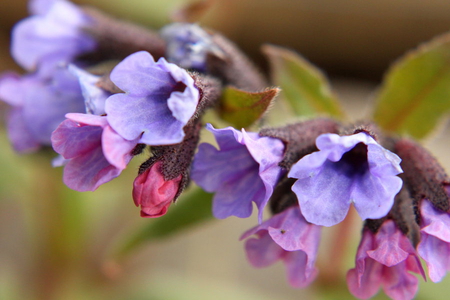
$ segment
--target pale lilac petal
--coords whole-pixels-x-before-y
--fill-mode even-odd
[[[217,191],[213,199],[213,213],[216,218],[223,219],[231,216],[235,216],[241,218],[246,218],[250,216],[252,212],[252,202],[260,202],[260,199],[264,198],[264,185],[260,180],[256,180],[258,176],[257,172],[244,172],[223,183]]]
[[[271,236],[274,242],[287,251],[295,251],[300,250],[305,254],[306,260],[304,261],[303,272],[308,278],[315,272],[315,261],[318,250],[321,234],[321,230],[319,226],[314,225],[307,223],[305,219],[300,212],[298,207],[288,208],[284,213],[277,214],[283,216],[283,217],[270,223],[268,230],[269,235]]]
[[[39,149],[41,145],[34,137],[31,133],[27,125],[27,123],[24,117],[22,108],[12,108],[9,112],[7,119],[7,124],[8,136],[11,143],[15,151],[19,153],[26,153],[35,151]]]
[[[315,264],[320,236],[320,227],[307,223],[301,215],[298,207],[291,207],[259,225],[249,230],[242,235],[241,240],[255,234],[257,238],[252,238],[246,241],[245,245],[247,256],[252,265],[256,267],[264,267],[272,264],[278,260],[282,260],[286,267],[286,271],[288,279],[291,285],[295,287],[305,287],[313,281],[317,274],[317,270]]]
[[[368,150],[368,154],[367,152],[369,167],[370,171],[374,176],[383,177],[387,175],[397,175],[403,172],[400,166],[401,158],[395,154],[384,148],[378,144],[367,144]]]
[[[214,215],[219,218],[225,218],[230,216],[247,217],[251,215],[253,201],[259,209],[258,219],[261,224],[263,211],[281,174],[281,169],[278,165],[283,156],[284,145],[280,140],[267,137],[261,137],[255,133],[240,132],[230,127],[222,129],[215,129],[210,125],[206,126],[215,136],[220,149],[216,150],[213,146],[205,144],[200,145],[199,150],[194,159],[191,175],[193,180],[205,190],[211,192],[216,192],[214,197],[213,208]]]
[[[101,127],[82,125],[72,120],[64,120],[52,134],[52,144],[55,151],[60,154],[66,159],[71,159],[93,151],[99,147],[101,147],[101,138],[103,129]]]
[[[135,142],[126,141],[118,135],[109,127],[105,116],[101,116],[85,114],[68,114],[69,119],[62,122],[52,135],[52,141],[54,150],[70,161],[65,165],[64,174],[64,182],[71,188],[80,191],[92,191],[98,188],[102,184],[107,182],[118,176],[131,159],[131,150],[136,146]]]
[[[25,91],[29,89],[33,89],[35,85],[35,80],[30,76],[22,77],[17,74],[12,72],[1,74],[0,79],[0,99],[10,105],[16,107],[24,105]]]
[[[38,145],[51,145],[50,137],[53,131],[65,118],[65,114],[69,112],[80,112],[84,111],[84,105],[79,86],[75,78],[64,69],[55,69],[51,77],[45,80],[35,75],[27,75],[20,77],[15,74],[6,74],[0,80],[0,98],[9,104],[13,106],[9,119],[8,126],[11,142],[17,151],[22,152],[37,150]]]
[[[43,15],[47,13],[54,4],[55,2],[60,1],[66,1],[64,0],[30,0],[28,4],[28,8],[31,14],[36,14]]]
[[[320,135],[316,140],[316,145],[319,150],[327,152],[327,159],[331,161],[336,162],[340,160],[343,154],[355,147],[355,145],[361,142],[368,142],[367,135],[363,133],[359,133],[354,135],[348,136],[340,136],[333,133],[329,133]]]
[[[199,90],[195,87],[194,83],[194,79],[183,69],[180,68],[176,65],[168,62],[163,58],[161,58],[157,61],[161,68],[169,72],[174,81],[178,83],[182,83],[184,86],[184,92],[177,92],[179,91],[172,92],[170,97],[167,101],[167,105],[172,112],[173,117],[183,123],[187,123],[194,113],[199,100]]]
[[[195,24],[179,23],[176,23],[165,26],[161,31],[161,36],[167,41],[166,52],[166,56],[170,62],[172,62],[184,68],[192,68],[201,71],[206,71],[206,59],[208,53],[214,53],[218,56],[223,55],[223,51],[213,43],[210,35],[199,26]]]
[[[150,53],[144,51],[140,51],[130,55],[120,62],[112,71],[110,75],[111,80],[121,89],[130,95],[138,97],[144,97],[150,94],[169,95],[176,83],[171,74],[162,68],[156,63]]]
[[[89,114],[77,113],[69,113],[65,115],[66,118],[79,123],[87,124],[87,125],[104,127],[108,126],[108,123],[106,117]]]
[[[85,108],[83,99],[79,85],[75,77],[66,70],[62,69],[58,70],[54,72],[54,78],[49,82],[42,82],[38,84],[31,90],[27,90],[23,108],[24,112],[24,116],[31,134],[42,144],[47,145],[51,144],[50,138],[52,133],[61,122],[65,120],[65,114],[71,112],[84,112]]]
[[[255,161],[260,165],[260,173],[270,172],[271,168],[273,164],[272,162],[280,159],[280,158],[284,153],[284,146],[281,140],[273,138],[267,137],[260,137],[256,134],[251,132],[247,133],[243,128],[242,130],[242,143],[246,145],[249,152],[252,156]],[[261,151],[260,148],[266,148],[271,150],[269,151]]]
[[[179,92],[172,92],[168,100],[167,101],[167,105],[171,112],[173,117],[181,122],[181,123],[186,124],[194,114],[198,103],[199,96],[198,89],[186,88],[183,93]],[[193,81],[191,77],[192,83],[193,87]]]
[[[313,173],[308,177],[297,180],[291,188],[297,196],[303,214],[306,220],[317,225],[328,226],[332,226],[342,221],[347,214],[351,201],[352,179],[342,174],[341,169],[334,162],[326,161],[323,165],[321,169],[312,170]],[[294,166],[288,176],[296,176]]]
[[[58,155],[58,156],[52,159],[52,167],[60,167],[64,166],[70,161],[69,159],[65,159],[62,155]]]
[[[104,156],[101,146],[99,146],[92,151],[76,157],[68,162],[64,169],[63,182],[70,188],[79,191],[94,191],[101,185],[119,176],[122,170],[116,168],[109,163]]]
[[[135,147],[138,143],[135,141],[129,141],[124,139],[114,131],[111,127],[108,126],[104,128],[102,138],[102,145],[105,158],[114,166],[119,169],[125,169],[127,165],[130,161],[132,157],[131,152]]]
[[[244,144],[242,132],[237,130],[232,127],[228,127],[220,129],[215,129],[212,125],[208,123],[206,127],[208,131],[212,132],[220,149],[225,151],[227,150],[231,150],[235,149],[242,148],[241,144]],[[257,138],[258,135],[254,133],[248,133],[255,135],[252,137]]]
[[[204,186],[206,190],[217,193],[214,198],[213,207],[213,212],[215,217],[221,219],[226,218],[233,215],[241,218],[245,218],[250,216],[252,212],[252,202],[256,203],[258,207],[264,207],[273,190],[279,175],[279,170],[272,167],[267,167],[265,160],[263,166],[256,163],[250,155],[249,147],[258,147],[271,146],[270,142],[266,145],[264,143],[258,143],[245,134],[246,139],[240,140],[247,145],[246,147],[242,146],[231,151],[219,151],[210,145],[204,144],[200,145],[198,157],[201,157],[201,161],[194,161],[194,165],[192,177],[200,186]],[[222,171],[204,173],[204,172],[215,167]],[[231,136],[235,136],[234,129],[226,131]],[[273,162],[273,157],[268,156],[266,161]],[[263,180],[254,180],[259,177]],[[264,210],[260,210],[261,215]],[[266,153],[270,154],[267,150]]]
[[[421,239],[417,250],[422,259],[424,259],[428,268],[428,275],[433,282],[438,282],[442,280],[448,270],[450,270],[450,217],[448,213],[439,211],[433,207],[431,203],[425,199],[422,202],[420,210],[422,219],[421,230]]]
[[[252,160],[246,147],[242,147],[237,148],[233,151],[220,151],[224,149],[217,150],[214,146],[204,143],[199,146],[198,154],[195,159],[193,164],[194,166],[191,173],[191,176],[205,191],[212,192],[218,191],[225,182],[231,181],[235,178],[240,176],[245,173],[250,173],[258,177],[258,170],[255,161]],[[212,169],[217,170],[216,172],[211,172]]]
[[[373,176],[370,171],[359,177],[354,179],[353,184],[353,190],[350,197],[358,213],[362,219],[378,219],[387,215],[392,207],[395,196],[400,190],[403,183],[401,179],[397,176],[387,177],[388,176],[379,177]]]
[[[259,238],[251,238],[246,241],[245,246],[247,257],[252,266],[259,268],[270,266],[282,257],[285,251],[278,245],[274,243],[270,235],[266,234]]]
[[[292,166],[290,171],[288,177],[301,179],[305,178],[309,178],[315,176],[319,172],[322,167],[327,161],[328,151],[318,151],[305,156]]]
[[[293,207],[275,215],[271,216],[271,218],[256,226],[250,229],[243,234],[240,239],[241,240],[251,236],[255,234],[260,235],[264,232],[268,232],[269,228],[280,229],[284,228],[283,224],[293,224],[291,223],[297,224],[298,220],[292,222],[291,218],[299,216],[292,212],[294,209],[298,211],[298,207],[296,208]],[[296,246],[292,247],[287,246],[285,242],[282,242],[282,239],[279,239],[283,246],[281,246],[292,250]],[[291,235],[295,232],[290,232]],[[271,233],[275,236],[277,235]],[[272,241],[274,239],[271,237]]]
[[[305,252],[301,251],[293,251],[289,252],[286,252],[283,261],[286,267],[286,271],[288,280],[291,286],[298,288],[303,288],[307,286],[312,283],[317,276],[318,271],[315,267],[311,270],[308,270],[308,262],[309,256]]]
[[[97,86],[97,84],[101,77],[89,73],[71,64],[68,66],[68,70],[75,76],[78,78],[80,85],[82,94],[84,98],[86,109],[86,113],[90,114],[101,115],[105,114],[105,105],[106,99],[112,94]]]
[[[434,236],[445,242],[450,243],[450,215],[446,212],[441,212],[434,208],[432,204],[428,200],[423,200],[421,206],[421,213],[423,225],[422,224],[421,232],[430,235]]]
[[[279,179],[281,169],[278,166],[274,167],[274,162],[279,162],[284,154],[284,145],[281,140],[268,137],[259,137],[253,133],[248,133],[242,128],[242,140],[252,157],[259,165],[259,176],[264,184],[265,194],[263,197],[259,197],[252,199],[256,204],[259,210],[258,217],[260,223],[263,217],[263,209],[267,204],[275,186]]]
[[[322,134],[316,140],[318,151],[305,156],[291,168],[288,177],[298,179],[291,188],[296,194],[303,214],[308,221],[318,225],[331,226],[341,222],[345,217],[352,202],[353,202],[362,220],[369,218],[375,219],[384,217],[392,207],[395,195],[400,191],[403,182],[397,175],[402,171],[399,164],[401,159],[394,154],[378,145],[372,137],[363,132],[347,136],[340,136],[336,134]]]
[[[150,102],[148,98],[139,98],[133,97],[132,100],[130,96],[123,94],[115,94],[108,98],[106,104],[106,109],[108,120],[113,128],[124,138],[130,140],[134,140],[139,138],[139,142],[150,145],[162,145],[173,144],[181,142],[184,136],[183,128],[185,124],[173,119],[171,112],[168,108],[163,97],[154,97]]]
[[[166,145],[180,143],[184,137],[184,127],[194,114],[199,100],[199,90],[195,87],[193,79],[187,72],[172,64],[167,63],[162,57],[156,64],[149,53],[141,51],[130,55],[115,67],[111,73],[111,80],[126,93],[113,95],[107,99],[105,109],[111,127],[123,137],[129,140],[139,139],[139,143],[151,145]]]
[[[443,279],[447,272],[450,268],[450,244],[439,239],[431,235],[426,234],[422,234],[420,243],[417,250],[421,258],[426,262],[428,270],[428,275],[430,279],[434,282],[439,282]]]
[[[267,229],[273,240],[285,250],[288,251],[302,250],[306,251],[311,248],[314,253],[318,251],[318,245],[320,234],[320,227],[309,224],[302,215],[298,207],[294,207],[288,209],[284,212],[274,216],[269,224]],[[318,237],[315,239],[306,238],[312,236]]]
[[[79,55],[94,50],[96,44],[94,40],[82,31],[82,27],[89,25],[89,20],[85,14],[75,5],[67,1],[56,1],[49,7],[38,6],[37,11],[46,13],[42,15],[35,15],[23,20],[16,25],[13,30],[11,51],[14,58],[21,66],[30,71],[36,69],[39,64],[48,63],[55,66],[60,62],[69,62]]]

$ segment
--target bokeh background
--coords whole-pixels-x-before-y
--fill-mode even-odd
[[[51,151],[21,156],[12,151],[5,133],[4,118],[7,107],[0,102],[0,299],[294,299],[351,299],[345,284],[345,271],[353,267],[361,224],[357,217],[351,220],[350,241],[343,258],[335,261],[335,238],[340,227],[325,230],[321,248],[319,265],[322,277],[309,288],[300,290],[291,288],[286,281],[282,263],[263,269],[255,269],[246,262],[243,243],[237,240],[243,232],[256,224],[256,217],[245,219],[210,220],[165,239],[151,242],[121,260],[112,259],[111,253],[124,237],[153,220],[139,218],[139,211],[133,204],[131,196],[132,183],[139,164],[136,160],[120,177],[92,192],[80,193],[69,190],[61,182],[62,170],[50,167]],[[294,49],[323,70],[331,79],[332,85],[351,120],[363,119],[370,112],[378,86],[389,65],[408,50],[450,29],[450,2],[435,0],[365,0],[215,0],[198,19],[200,24],[218,30],[235,42],[267,72],[268,65],[259,50],[262,44],[271,43]],[[185,0],[79,0],[74,3],[91,5],[118,17],[157,29],[170,21],[175,11],[185,4]],[[0,72],[11,70],[22,72],[9,56],[10,28],[19,20],[27,16],[27,0],[0,0]],[[450,133],[446,122],[424,144],[450,170],[448,151]],[[448,299],[449,277],[439,284],[421,282],[417,299]],[[387,299],[381,292],[376,299]]]

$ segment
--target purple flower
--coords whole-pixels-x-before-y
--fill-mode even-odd
[[[27,75],[21,77],[13,73],[6,74],[0,78],[0,99],[13,106],[8,117],[8,131],[11,142],[15,150],[19,152],[29,152],[37,149],[42,145],[51,145],[50,137],[52,132],[65,118],[65,114],[71,112],[85,112],[84,102],[78,82],[74,76],[64,69],[57,68],[54,71],[51,78],[45,80],[35,74]]]
[[[195,87],[193,78],[184,70],[173,64],[168,63],[162,58],[155,63],[152,56],[146,52],[142,51],[130,55],[115,67],[111,73],[111,80],[121,89],[126,92],[112,95],[107,99],[105,107],[109,124],[116,131],[127,140],[139,139],[139,143],[151,145],[162,145],[175,144],[181,142],[185,135],[183,128],[194,115],[199,99],[199,90]]]
[[[138,142],[125,140],[110,127],[105,116],[100,116],[85,114],[66,114],[68,119],[61,123],[52,135],[52,141],[54,150],[68,160],[64,170],[63,180],[66,185],[71,188],[78,191],[92,191],[98,188],[102,184],[107,182],[117,177],[130,161],[132,157],[131,153]]]
[[[105,115],[105,105],[106,99],[112,94],[96,85],[101,78],[101,76],[97,76],[89,73],[79,68],[74,65],[69,65],[68,69],[72,74],[78,78],[81,89],[82,94],[85,100],[86,112],[90,114],[101,115]]]
[[[88,26],[91,22],[85,13],[75,5],[65,0],[50,1],[35,1],[30,4],[31,10],[37,14],[29,17],[16,24],[13,30],[12,37],[12,55],[18,64],[29,71],[35,70],[39,67],[41,73],[47,75],[56,65],[73,61],[76,57],[83,54],[94,50],[96,46],[96,42],[82,29]]]
[[[450,270],[450,215],[446,212],[439,211],[433,207],[431,203],[425,199],[422,202],[420,210],[421,216],[421,240],[418,246],[418,252],[421,258],[425,260],[428,268],[428,272],[430,279],[434,282],[440,282],[448,270]]]
[[[215,55],[221,56],[222,50],[212,42],[210,35],[199,26],[195,24],[183,23],[176,23],[165,26],[161,31],[161,36],[167,41],[166,56],[169,62],[175,63],[181,67],[189,69],[196,69],[200,71],[206,71],[206,62],[207,54],[211,52],[217,53]]]
[[[209,192],[216,192],[213,202],[213,213],[215,217],[222,219],[233,215],[242,218],[249,217],[252,212],[252,202],[255,202],[259,210],[259,220],[261,224],[263,211],[282,172],[278,164],[283,158],[284,144],[278,139],[267,137],[261,137],[256,133],[239,132],[233,128],[215,129],[208,123],[207,128],[213,133],[220,148],[219,150],[208,144],[200,144],[198,152],[194,159],[191,176],[194,181],[205,190]]]
[[[403,235],[392,220],[387,220],[381,227],[377,233],[374,233],[367,228],[364,232],[356,256],[356,267],[348,271],[347,278],[347,282],[351,293],[355,296],[362,299],[366,299],[375,295],[381,286],[386,294],[393,299],[398,300],[412,299],[417,292],[418,284],[418,279],[408,272],[420,274],[425,278],[424,272],[416,251],[407,237]]]
[[[303,214],[308,221],[318,225],[331,226],[341,222],[345,217],[352,202],[362,219],[370,218],[375,219],[384,217],[392,207],[395,195],[401,190],[402,180],[396,175],[402,172],[399,157],[381,146],[368,134],[361,132],[360,133],[348,136],[340,136],[336,134],[322,134],[316,140],[318,151],[305,156],[293,166],[287,177],[298,178],[291,189],[296,193]]]
[[[247,240],[245,246],[248,259],[253,266],[258,267],[265,267],[274,263],[278,260],[282,260],[286,266],[288,279],[291,285],[295,287],[304,287],[310,284],[315,278],[318,272],[315,266],[321,231],[319,226],[308,223],[302,216],[298,207],[294,206],[274,216],[260,225],[255,227],[244,233],[241,240],[255,234],[258,238],[252,238]]]
[[[47,13],[51,8],[54,4],[56,2],[61,1],[59,0],[29,0],[28,3],[28,9],[30,13],[34,15],[36,14],[43,15]]]

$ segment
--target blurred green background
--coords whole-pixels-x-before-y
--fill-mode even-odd
[[[50,162],[53,154],[45,152],[28,155],[14,154],[6,137],[4,125],[0,127],[0,299],[270,299],[343,299],[352,298],[345,285],[345,271],[353,267],[361,222],[356,218],[352,219],[351,241],[343,261],[333,261],[333,238],[340,227],[325,230],[321,248],[319,265],[322,278],[308,289],[297,290],[290,287],[286,281],[283,266],[279,263],[269,268],[256,270],[247,263],[242,242],[237,241],[242,232],[256,224],[256,215],[248,219],[232,218],[207,222],[169,238],[152,242],[120,261],[112,260],[110,255],[114,248],[125,236],[153,220],[139,218],[139,209],[133,205],[131,195],[132,183],[140,161],[134,161],[120,177],[93,192],[81,193],[71,191],[61,183],[62,169],[52,169]],[[376,88],[389,64],[409,49],[450,29],[450,2],[435,0],[424,1],[352,0],[341,1],[327,0],[216,0],[200,19],[200,24],[219,30],[234,41],[258,63],[262,69],[267,70],[267,64],[259,50],[260,45],[268,42],[295,49],[328,74],[344,108],[352,120],[362,119],[370,112]],[[92,5],[118,17],[130,20],[156,29],[169,22],[174,10],[187,2],[182,0],[153,1],[149,0],[81,0],[74,3]],[[25,0],[0,0],[0,72],[12,69],[20,71],[9,56],[9,34],[13,24],[27,15]],[[436,155],[446,168],[450,171],[450,159],[447,154],[449,131],[446,122],[436,134],[426,140],[426,147]],[[446,291],[450,280],[448,276],[441,284],[421,283],[417,299],[447,299]],[[0,121],[4,119],[6,105],[0,104]],[[377,299],[387,299],[381,292]]]

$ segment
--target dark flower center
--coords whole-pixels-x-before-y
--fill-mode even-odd
[[[361,142],[352,149],[344,154],[339,162],[337,162],[339,168],[343,171],[346,176],[352,177],[356,175],[363,175],[369,168],[367,158],[367,145]]]
[[[186,89],[186,85],[182,82],[177,82],[175,86],[174,85],[174,90],[172,91],[177,91],[182,93]]]

